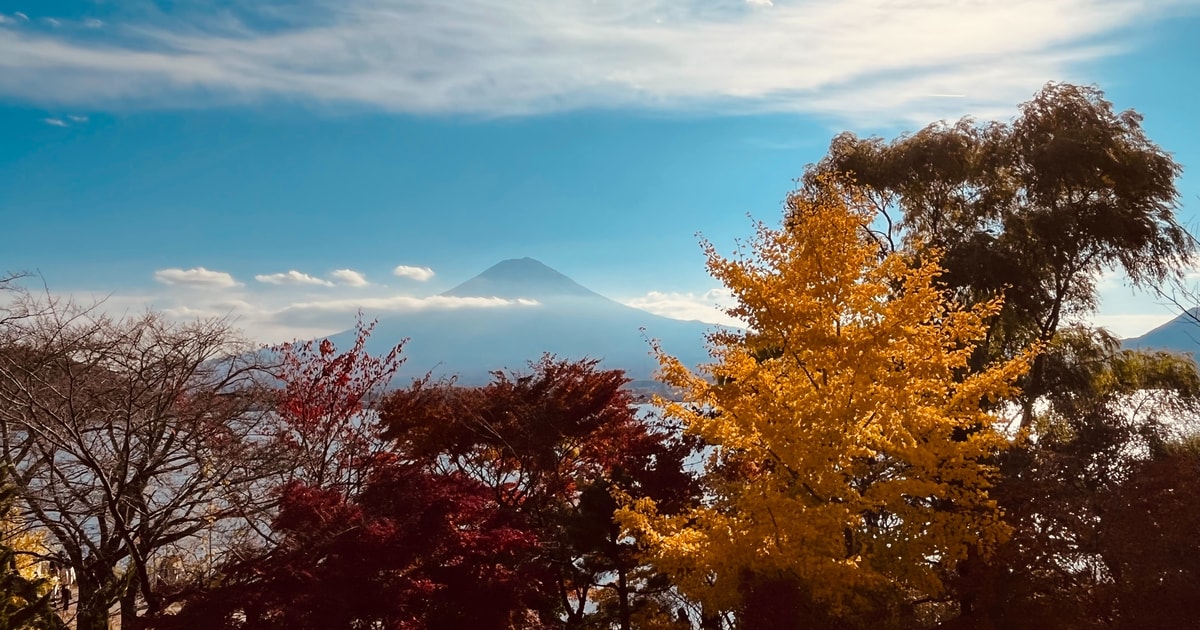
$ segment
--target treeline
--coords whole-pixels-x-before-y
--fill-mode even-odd
[[[748,329],[710,334],[711,363],[694,372],[658,347],[663,385],[684,394],[654,417],[639,413],[622,372],[549,356],[479,388],[426,379],[390,388],[404,348],[376,357],[363,350],[372,325],[361,323],[354,347],[307,341],[254,352],[222,322],[174,324],[155,314],[113,321],[86,309],[19,296],[0,315],[0,434],[10,531],[37,529],[78,576],[78,629],[104,629],[115,606],[123,628],[335,629],[495,628],[649,629],[1192,628],[1200,624],[1200,451],[1193,424],[1200,415],[1200,375],[1190,357],[1123,349],[1109,333],[1081,322],[1096,307],[1101,273],[1122,272],[1134,285],[1164,291],[1180,286],[1197,249],[1177,218],[1179,164],[1145,136],[1136,112],[1116,112],[1096,88],[1051,83],[1007,123],[939,123],[893,140],[838,135],[824,159],[806,168],[777,228],[761,223],[744,249],[727,258],[705,243],[709,271],[730,289]],[[33,581],[0,579],[11,627],[59,628]],[[0,559],[40,552],[8,548]]]

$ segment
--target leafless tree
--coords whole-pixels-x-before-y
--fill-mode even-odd
[[[155,313],[117,319],[67,303],[41,303],[25,295],[10,312],[19,314],[0,323],[0,461],[19,492],[28,519],[46,529],[78,574],[78,629],[106,629],[110,607],[119,601],[123,628],[138,627],[139,617],[157,615],[164,606],[163,590],[154,570],[157,564],[176,559],[179,547],[212,548],[213,536],[242,527],[265,500],[260,480],[266,478],[263,427],[269,393],[257,384],[257,357],[223,320],[176,324]]]
[[[27,318],[34,314],[28,310],[34,307],[43,306],[34,301],[28,299],[29,292],[22,281],[33,276],[30,272],[19,271],[0,273],[0,329],[19,320]]]

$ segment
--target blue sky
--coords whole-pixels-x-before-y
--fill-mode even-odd
[[[497,0],[105,1],[0,0],[0,223],[6,228],[0,270],[36,269],[54,293],[107,298],[106,308],[120,312],[155,306],[177,316],[232,315],[256,339],[275,341],[345,329],[359,306],[379,317],[416,308],[493,308],[504,304],[452,304],[429,297],[506,258],[533,256],[603,294],[662,314],[718,321],[719,286],[704,273],[698,231],[726,251],[753,231],[747,215],[773,222],[792,183],[841,130],[888,136],[961,115],[1006,119],[1047,80],[1097,83],[1117,106],[1142,111],[1149,135],[1184,164],[1181,217],[1194,229],[1200,210],[1200,136],[1193,112],[1200,99],[1200,0],[773,0]],[[1132,336],[1171,316],[1154,298],[1133,294],[1116,277],[1108,278],[1099,322]]]

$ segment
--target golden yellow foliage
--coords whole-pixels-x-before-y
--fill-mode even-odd
[[[45,532],[29,528],[20,517],[16,510],[12,510],[6,515],[0,515],[0,543],[14,552],[14,560],[18,573],[26,579],[33,580],[47,577],[43,561],[38,557],[49,555]]]
[[[1000,309],[996,301],[965,309],[953,304],[936,284],[940,269],[933,259],[913,264],[897,253],[885,254],[865,229],[875,216],[850,188],[824,181],[819,188],[791,196],[786,228],[775,230],[760,224],[748,254],[727,260],[706,243],[709,271],[732,291],[738,303],[729,313],[750,324],[748,332],[724,331],[710,335],[712,363],[697,374],[661,352],[662,380],[685,392],[685,403],[664,403],[667,412],[713,447],[705,471],[710,494],[704,506],[678,516],[659,516],[652,501],[643,500],[623,509],[618,519],[643,542],[657,568],[671,575],[684,593],[716,609],[736,609],[747,574],[786,576],[835,611],[864,594],[897,588],[907,593],[935,594],[942,588],[937,570],[963,558],[972,545],[985,549],[1004,539],[1008,531],[987,491],[995,471],[986,458],[1004,447],[1007,439],[993,428],[985,403],[1013,395],[1013,381],[1028,369],[1029,356],[967,375],[972,348],[986,334],[985,320]]]

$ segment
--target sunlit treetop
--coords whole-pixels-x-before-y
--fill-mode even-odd
[[[985,408],[1014,394],[1013,381],[1027,369],[1030,354],[968,374],[967,368],[974,344],[985,335],[985,321],[1002,306],[996,299],[966,309],[950,301],[940,285],[936,252],[915,262],[901,253],[888,253],[866,229],[876,216],[853,187],[829,178],[789,198],[787,226],[778,230],[759,223],[755,237],[735,258],[724,258],[706,243],[709,271],[732,291],[738,302],[729,313],[749,323],[749,331],[719,331],[710,336],[713,363],[694,374],[671,356],[662,355],[662,379],[686,392],[685,402],[667,404],[667,412],[714,447],[705,468],[711,497],[707,505],[675,518],[658,515],[652,502],[642,501],[620,515],[624,524],[643,539],[659,567],[675,577],[683,591],[718,609],[736,608],[754,580],[785,580],[838,610],[871,592],[939,593],[939,569],[963,557],[972,546],[984,549],[1005,537],[1007,529],[987,491],[995,472],[985,459],[1007,444]]]

